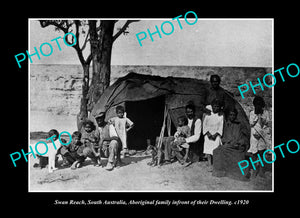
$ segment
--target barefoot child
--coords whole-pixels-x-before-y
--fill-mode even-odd
[[[172,149],[175,153],[175,155],[180,163],[183,164],[185,163],[183,162],[187,162],[187,160],[189,152],[189,144],[185,142],[181,142],[184,140],[181,140],[191,136],[191,130],[189,126],[188,125],[188,120],[186,116],[181,116],[177,118],[178,124],[177,130],[174,135],[175,140],[172,143]],[[184,148],[185,150],[185,155],[182,161],[182,156],[180,153]]]
[[[85,159],[83,152],[84,147],[82,143],[81,142],[81,138],[82,134],[78,131],[74,131],[72,135],[72,140],[70,144],[66,146],[61,147],[60,154],[67,160],[69,164],[72,164],[71,169],[75,169],[80,167],[82,163]]]
[[[204,150],[203,153],[207,154],[208,162],[208,171],[210,172],[212,171],[213,157],[213,150],[218,147],[221,143],[221,138],[223,131],[223,121],[224,119],[222,114],[220,113],[221,103],[218,99],[214,99],[211,104],[212,110],[211,114],[204,114],[203,123],[204,146]],[[206,107],[210,107],[210,104],[209,106]]]
[[[127,138],[127,132],[131,129],[133,128],[134,124],[130,119],[125,116],[124,117],[125,111],[125,110],[123,106],[118,106],[117,105],[116,110],[117,117],[114,117],[109,120],[110,124],[111,122],[115,128],[116,132],[122,143],[122,153],[124,157],[127,153],[128,155]]]
[[[257,155],[258,153],[261,157],[262,156],[266,149],[271,149],[271,139],[272,138],[268,137],[268,131],[270,134],[270,128],[272,125],[267,110],[264,109],[265,105],[265,102],[263,98],[259,96],[255,96],[254,100],[253,101],[254,110],[250,112],[250,116],[249,120],[251,129],[250,143],[250,147],[248,151],[249,155],[253,157],[251,158],[255,160],[257,159]],[[265,170],[260,165],[260,163],[256,163],[255,166],[256,171],[255,171],[253,175],[256,176],[258,173],[260,177],[264,177]]]
[[[94,162],[95,166],[99,166],[101,165],[100,152],[99,145],[98,145],[100,137],[99,131],[96,130],[96,126],[95,125],[91,120],[88,120],[84,122],[83,127],[81,141],[83,144],[85,148],[84,147],[83,152],[85,157],[90,157],[93,162]]]

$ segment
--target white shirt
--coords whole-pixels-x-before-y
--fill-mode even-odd
[[[133,123],[129,118],[125,117],[121,118],[117,117],[114,117],[110,119],[110,120],[113,124],[115,128],[117,135],[120,139],[122,143],[122,149],[127,148],[127,126],[132,126],[133,124]],[[110,128],[111,135],[113,129]]]
[[[202,125],[201,120],[198,118],[195,122],[194,135],[192,135],[189,137],[185,139],[187,143],[193,143],[198,141],[200,137]],[[192,127],[193,119],[188,119],[188,126],[191,128]]]

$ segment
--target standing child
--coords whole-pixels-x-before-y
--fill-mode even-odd
[[[258,154],[262,157],[265,150],[267,149],[271,149],[271,140],[269,135],[268,134],[270,130],[271,124],[272,126],[269,116],[268,111],[264,110],[265,104],[265,102],[263,98],[259,96],[255,96],[254,100],[253,101],[254,110],[250,112],[250,116],[249,120],[251,129],[250,143],[250,147],[248,151],[249,154],[253,156],[252,159],[256,160]],[[264,177],[264,168],[260,168],[260,163],[256,163],[256,170],[254,174],[255,177],[258,174],[263,177]]]
[[[131,129],[133,128],[134,124],[130,119],[126,117],[125,112],[125,110],[123,106],[118,106],[117,105],[116,110],[117,117],[114,117],[109,120],[110,124],[111,122],[115,128],[117,134],[121,141],[122,145],[122,154],[124,157],[127,153],[128,155],[127,138],[127,132]]]
[[[203,123],[204,146],[204,150],[203,153],[207,154],[208,162],[208,171],[210,172],[212,171],[213,157],[213,150],[218,147],[221,143],[221,138],[223,131],[223,121],[224,119],[220,109],[221,107],[221,103],[218,99],[214,99],[211,104],[212,110],[211,114],[204,114]],[[209,106],[206,107],[210,107],[210,104]]]

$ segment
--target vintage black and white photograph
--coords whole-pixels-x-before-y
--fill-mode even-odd
[[[28,19],[29,117],[29,143],[35,155],[28,155],[28,192],[252,192],[274,192],[274,174],[272,158],[274,131],[273,123],[274,79],[271,75],[273,71],[274,34],[273,19],[268,18],[200,19],[195,12],[187,11],[170,18],[110,19],[98,18],[35,18]],[[20,55],[18,65],[24,64]],[[260,157],[264,159],[264,166],[260,161]]]

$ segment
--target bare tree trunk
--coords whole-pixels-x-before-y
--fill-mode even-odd
[[[92,67],[92,78],[91,83],[89,88],[88,99],[88,111],[91,111],[93,107],[99,99],[103,92],[108,87],[110,83],[111,65],[111,54],[113,42],[113,33],[115,21],[109,20],[101,20],[100,27],[100,32],[98,36],[96,26],[96,20],[89,20],[90,30],[90,36],[92,59],[93,62]]]
[[[83,121],[88,117],[88,107],[87,109],[88,101],[89,83],[89,64],[85,64],[81,66],[83,67],[83,72],[82,89],[82,95],[80,107],[80,111],[78,115],[77,116],[77,126],[78,130],[81,130]]]
[[[82,97],[80,107],[80,111],[77,116],[77,126],[79,131],[81,129],[82,123],[88,116],[88,112],[91,111],[96,102],[97,102],[104,91],[110,85],[111,63],[111,54],[113,42],[123,33],[124,34],[130,23],[134,22],[138,22],[138,20],[129,20],[121,27],[117,33],[113,36],[114,26],[117,20],[101,20],[99,30],[96,25],[98,21],[94,20],[88,20],[89,32],[87,35],[80,31],[80,27],[84,24],[79,20],[41,20],[40,25],[44,28],[51,25],[55,27],[56,30],[61,30],[66,34],[70,32],[70,28],[75,27],[76,44],[72,46],[76,51],[83,69]],[[83,51],[86,47],[88,41],[90,40],[91,52],[85,60],[83,55]],[[89,81],[89,67],[92,60],[93,62],[92,82]],[[83,46],[79,46],[80,36],[85,35]],[[66,38],[66,42],[70,45],[73,43]]]

